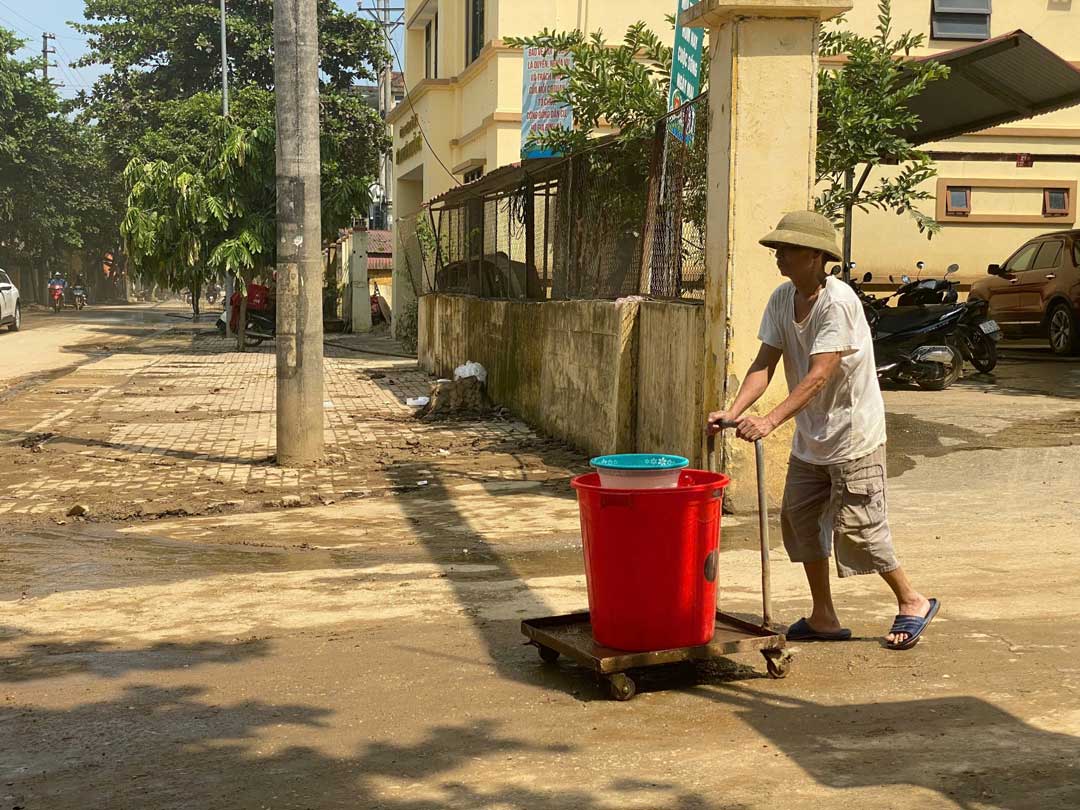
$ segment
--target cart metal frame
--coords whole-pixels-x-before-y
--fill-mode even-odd
[[[616,650],[598,645],[593,639],[590,615],[587,611],[522,621],[521,631],[538,650],[542,661],[553,664],[563,654],[606,681],[612,698],[622,701],[629,700],[636,692],[636,683],[627,673],[631,670],[682,662],[708,660],[733,654],[760,651],[765,658],[769,677],[785,678],[790,666],[791,654],[786,649],[786,637],[772,628],[769,545],[764,452],[762,441],[758,439],[756,446],[762,597],[762,623],[754,624],[717,610],[715,634],[709,643],[698,646],[639,652]]]

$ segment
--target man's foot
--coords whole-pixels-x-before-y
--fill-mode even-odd
[[[937,610],[938,605],[937,600],[931,600],[919,594],[917,599],[899,603],[898,613],[892,630],[885,636],[885,640],[890,647],[901,649],[906,649],[913,636],[918,636]],[[909,625],[909,631],[901,629],[898,625]],[[909,617],[917,621],[903,622],[904,617]]]
[[[790,641],[846,641],[850,639],[852,634],[850,629],[842,628],[826,631],[815,628],[806,618],[802,618],[787,629],[784,636]]]

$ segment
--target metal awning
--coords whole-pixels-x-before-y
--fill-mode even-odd
[[[938,141],[1041,114],[1080,103],[1080,70],[1038,42],[1021,29],[974,45],[920,58],[914,61],[933,60],[949,66],[952,70],[947,78],[929,84],[920,95],[909,101],[909,108],[920,116],[921,122],[915,132],[907,137],[916,144]]]
[[[447,191],[430,199],[426,205],[434,207],[454,207],[464,204],[467,200],[495,196],[504,193],[514,193],[530,180],[538,184],[552,179],[558,173],[551,171],[568,160],[564,157],[549,157],[525,159],[520,162],[496,168],[479,179],[472,182],[454,187]]]

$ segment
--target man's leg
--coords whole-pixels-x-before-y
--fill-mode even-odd
[[[831,534],[822,531],[822,519],[830,501],[832,485],[828,467],[811,465],[792,456],[789,463],[781,517],[784,544],[791,561],[803,563],[814,606],[805,620],[815,632],[827,633],[842,630],[831,597],[830,574]]]
[[[898,614],[903,615],[925,617],[931,608],[929,600],[913,588],[906,574],[900,566],[890,571],[881,573],[882,577],[890,587],[896,596],[898,604]],[[908,633],[888,633],[885,638],[889,643],[900,643],[907,639]]]
[[[826,633],[842,630],[832,599],[830,580],[830,559],[825,559],[803,563],[813,602],[812,611],[807,620],[813,630]]]

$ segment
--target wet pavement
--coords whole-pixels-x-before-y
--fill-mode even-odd
[[[881,581],[869,576],[835,582],[836,599],[856,638],[848,644],[798,645],[791,676],[771,682],[756,655],[646,672],[633,702],[614,703],[591,677],[567,662],[545,667],[518,632],[521,618],[580,609],[586,603],[577,520],[563,452],[524,443],[525,455],[500,442],[479,444],[476,457],[425,455],[431,434],[408,434],[418,442],[381,468],[385,483],[294,509],[262,505],[268,491],[208,514],[83,522],[74,519],[0,530],[0,810],[55,808],[437,808],[741,810],[748,808],[1074,808],[1080,805],[1080,568],[1077,563],[1080,518],[1080,362],[1061,362],[1027,350],[1007,350],[993,378],[973,375],[948,391],[888,390],[891,518],[900,554],[916,585],[944,603],[924,642],[907,654],[884,650],[879,641],[895,610]],[[759,610],[755,518],[726,518],[720,571],[723,608],[752,618]],[[801,574],[777,548],[772,572],[776,614],[784,621],[796,620],[808,606]],[[183,393],[199,370],[175,364],[171,384]],[[385,369],[386,358],[357,355],[361,369]],[[129,460],[130,481],[154,471]],[[384,430],[365,412],[366,431]],[[518,480],[488,474],[515,469]]]

